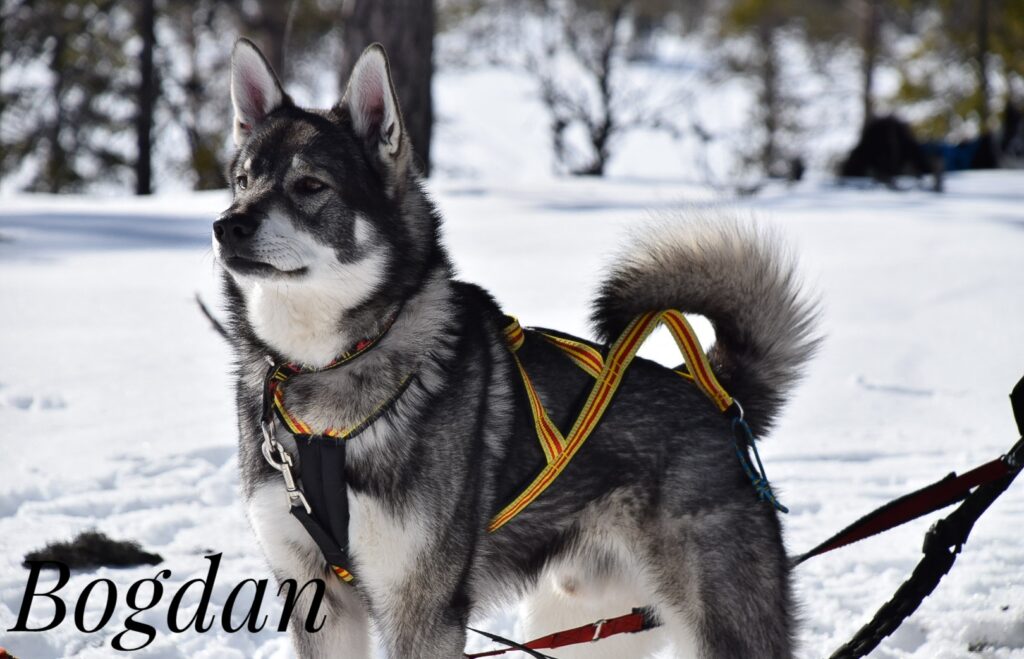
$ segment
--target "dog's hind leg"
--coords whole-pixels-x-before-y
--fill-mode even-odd
[[[702,659],[729,659],[739,657],[755,657],[767,659],[786,659],[792,656],[792,606],[788,578],[788,562],[782,548],[777,529],[765,515],[756,514],[748,506],[734,509],[721,509],[664,524],[662,531],[674,528],[674,533],[665,533],[659,546],[651,548],[647,562],[659,593],[659,612],[673,639],[678,657],[698,656]]]

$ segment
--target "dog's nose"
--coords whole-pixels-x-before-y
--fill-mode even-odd
[[[249,215],[238,213],[231,213],[222,216],[213,223],[214,238],[221,244],[240,244],[245,242],[255,234],[259,223]]]

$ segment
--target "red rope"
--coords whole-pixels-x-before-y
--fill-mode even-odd
[[[634,609],[632,613],[551,634],[521,644],[528,648],[537,650],[544,649],[552,649],[565,646],[591,642],[624,633],[635,633],[656,627],[659,623],[647,609]],[[467,659],[496,656],[518,650],[511,647],[466,655]]]

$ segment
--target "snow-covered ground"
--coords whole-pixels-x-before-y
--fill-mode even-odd
[[[437,79],[436,178],[428,185],[446,218],[446,241],[463,277],[481,283],[524,322],[588,334],[585,318],[598,274],[629,230],[655,215],[723,208],[778,226],[799,255],[807,282],[823,299],[826,342],[781,423],[761,449],[770,476],[788,507],[787,544],[793,553],[807,549],[871,508],[949,473],[973,467],[1002,453],[1016,437],[1006,395],[1024,369],[1024,171],[951,175],[946,194],[839,189],[824,180],[768,189],[752,200],[727,200],[701,184],[692,145],[668,146],[658,133],[625,137],[607,180],[553,179],[545,118],[528,77],[493,69],[441,72]],[[213,217],[228,204],[225,193],[175,193],[144,200],[0,195],[0,635],[0,643],[24,659],[111,656],[110,638],[124,629],[126,588],[169,568],[163,602],[139,617],[161,633],[138,657],[289,657],[292,652],[276,625],[275,597],[264,606],[272,621],[257,634],[223,632],[170,634],[165,620],[169,598],[182,583],[206,574],[208,553],[223,553],[211,610],[220,612],[231,588],[245,578],[270,578],[238,502],[229,351],[196,308],[197,291],[217,310],[220,300],[208,235]],[[915,616],[872,656],[881,658],[1024,657],[1024,482],[1019,482],[980,520],[957,566]],[[928,519],[809,562],[795,572],[803,610],[800,657],[824,657],[844,641],[886,600],[915,564]],[[137,541],[166,559],[159,567],[75,573],[63,591],[70,619],[51,632],[11,634],[29,573],[20,564],[26,552],[89,528]],[[100,576],[117,583],[119,604],[110,623],[96,635],[76,632],[70,618],[79,592]],[[727,91],[708,108],[738,140],[739,91]],[[477,625],[520,639],[514,607]],[[665,336],[644,354],[677,361]],[[85,614],[90,624],[102,610],[100,586]],[[48,601],[36,600],[34,625],[50,618]],[[856,130],[849,121],[845,131],[820,131],[833,144]]]
[[[447,219],[446,240],[463,277],[482,283],[525,322],[587,333],[584,320],[596,277],[627,231],[654,214],[724,206],[779,227],[797,250],[807,282],[824,300],[826,343],[776,432],[761,445],[769,473],[791,511],[785,521],[790,551],[805,550],[867,510],[954,470],[964,470],[1002,453],[1016,437],[1006,396],[1024,369],[1024,173],[992,172],[951,176],[947,194],[838,189],[823,181],[770,190],[754,200],[727,203],[699,188],[664,180],[541,180],[504,184],[447,179],[429,186]],[[160,567],[76,573],[63,591],[70,607],[85,584],[102,576],[118,584],[120,605],[104,632],[78,633],[68,619],[58,630],[0,635],[1,643],[22,658],[111,656],[110,637],[123,629],[125,588],[163,568],[172,570],[162,604],[140,617],[162,631],[140,657],[290,657],[285,637],[273,630],[276,614],[261,633],[170,634],[165,620],[168,598],[181,583],[206,573],[205,553],[224,553],[212,610],[219,612],[230,588],[243,579],[269,577],[236,499],[233,407],[226,348],[195,307],[197,290],[216,308],[219,300],[208,236],[210,220],[227,203],[222,193],[133,200],[13,196],[0,203],[0,297],[5,311],[0,333],[0,630],[13,626],[28,575],[19,563],[26,552],[93,526],[114,537],[135,539],[166,559]],[[874,657],[1024,657],[1024,483],[1016,483],[979,522],[953,573]],[[917,562],[926,520],[804,564],[795,574],[803,609],[800,657],[823,657],[849,637],[892,592]],[[515,609],[479,624],[518,637]],[[93,596],[86,621],[98,620],[102,597]],[[37,600],[35,621],[48,619],[48,602]],[[649,355],[675,358],[662,342]]]

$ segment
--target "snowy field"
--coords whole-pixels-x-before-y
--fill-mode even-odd
[[[818,179],[739,202],[720,196],[688,175],[692,154],[658,150],[657,134],[630,137],[606,180],[552,179],[544,116],[522,77],[490,72],[440,75],[436,150],[439,176],[428,186],[447,220],[445,237],[462,277],[486,285],[521,321],[587,335],[587,306],[600,272],[629,230],[658,215],[725,208],[779,227],[799,256],[807,284],[823,299],[825,344],[774,434],[760,444],[769,475],[791,512],[785,519],[789,551],[802,552],[877,505],[956,470],[960,472],[996,457],[1017,438],[1006,395],[1024,370],[1024,172],[970,173],[948,177],[946,194],[843,189]],[[196,308],[195,294],[221,309],[209,235],[211,221],[228,203],[226,193],[166,194],[146,199],[0,195],[0,457],[0,643],[23,659],[111,656],[110,638],[125,628],[124,589],[169,568],[163,603],[140,617],[161,632],[137,657],[280,658],[292,656],[286,638],[275,631],[274,597],[264,607],[272,622],[259,634],[228,633],[170,634],[166,622],[167,601],[180,584],[206,574],[206,553],[224,554],[210,609],[219,613],[231,588],[245,578],[269,578],[237,498],[234,407],[228,371],[230,352]],[[954,570],[912,618],[871,656],[882,658],[1024,657],[1024,482],[1017,482],[980,521]],[[825,657],[871,616],[917,563],[927,519],[812,561],[794,574],[803,608],[800,657]],[[119,607],[103,632],[80,634],[69,620],[52,632],[11,634],[29,573],[20,564],[26,552],[90,528],[137,541],[166,560],[158,567],[76,573],[62,592],[70,608],[87,582],[108,577],[119,587]],[[515,608],[476,622],[482,627],[520,639]],[[643,353],[675,364],[676,356],[664,339]],[[34,625],[51,618],[46,601],[38,600]],[[101,597],[93,597],[85,619],[98,620]]]
[[[1016,437],[1006,394],[1024,370],[1024,173],[992,172],[951,176],[947,194],[840,189],[823,182],[770,190],[753,201],[726,204],[700,188],[672,182],[553,180],[506,185],[445,179],[429,186],[447,219],[446,240],[464,278],[482,283],[525,322],[586,334],[587,303],[600,269],[629,229],[651,216],[680,209],[731,208],[781,228],[799,255],[806,280],[824,301],[827,342],[775,433],[761,444],[767,469],[791,512],[785,520],[790,551],[803,551],[871,508],[954,470],[965,470],[999,455]],[[230,353],[198,311],[193,298],[197,290],[217,309],[217,284],[208,235],[211,218],[228,203],[224,193],[133,200],[10,196],[0,206],[0,294],[5,312],[0,331],[0,451],[0,629],[13,626],[28,574],[19,564],[26,552],[93,526],[115,537],[136,539],[166,559],[160,567],[75,573],[63,592],[72,603],[87,582],[103,576],[122,586],[119,608],[103,633],[81,634],[69,622],[46,633],[0,634],[1,642],[22,658],[111,656],[110,637],[123,629],[125,587],[164,568],[172,570],[165,598],[185,581],[205,574],[210,551],[224,554],[212,607],[219,612],[229,589],[243,579],[269,577],[237,502],[232,393],[226,372]],[[911,619],[872,657],[1024,657],[1024,483],[1018,483],[981,519],[954,570]],[[929,521],[923,521],[814,560],[795,572],[803,612],[800,657],[824,657],[856,630],[910,572]],[[138,657],[288,657],[288,643],[271,625],[259,634],[168,634],[165,603],[140,617],[163,631]],[[479,624],[518,637],[514,609]],[[37,622],[49,618],[46,602],[37,601]],[[650,354],[675,359],[662,342]],[[86,618],[96,621],[101,608],[97,597]]]

